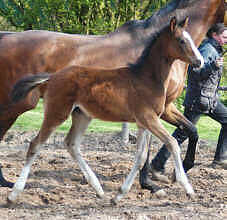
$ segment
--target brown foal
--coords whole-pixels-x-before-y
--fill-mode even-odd
[[[189,19],[184,19],[178,26],[176,16],[171,19],[157,19],[154,23],[156,30],[151,36],[141,56],[136,63],[127,67],[115,69],[105,69],[77,66],[70,66],[54,74],[50,74],[44,73],[24,78],[16,84],[12,93],[12,101],[17,102],[31,94],[31,91],[39,92],[45,86],[44,100],[45,106],[45,114],[41,129],[36,137],[32,140],[28,150],[26,163],[20,175],[8,197],[8,201],[13,202],[15,201],[19,193],[23,191],[31,166],[39,151],[39,146],[44,143],[57,126],[64,122],[69,116],[72,113],[72,126],[65,140],[66,147],[71,155],[78,163],[84,175],[88,182],[95,190],[99,197],[103,197],[104,193],[100,183],[95,175],[86,162],[82,157],[80,153],[80,145],[82,137],[92,118],[96,118],[107,121],[122,122],[135,122],[138,126],[139,130],[138,135],[138,150],[133,168],[127,177],[116,196],[112,201],[116,203],[129,191],[138,172],[146,157],[147,148],[143,145],[144,131],[146,128],[164,142],[172,153],[175,161],[176,176],[177,180],[181,183],[189,195],[193,195],[194,191],[188,180],[183,168],[180,156],[180,150],[176,141],[166,130],[160,122],[160,118],[165,109],[167,88],[170,78],[170,69],[172,64],[175,59],[179,59],[196,67],[201,67],[203,64],[203,59],[196,47],[189,34],[185,30]],[[78,106],[81,110],[72,112],[74,106]]]
[[[134,63],[141,55],[151,34],[155,31],[154,21],[159,17],[170,17],[175,15],[179,18],[189,16],[190,20],[187,30],[198,47],[210,26],[217,22],[223,22],[225,9],[225,0],[173,0],[146,20],[134,21],[130,21],[125,24],[114,32],[101,36],[79,35],[65,34],[47,31],[27,31],[16,33],[0,32],[0,80],[1,84],[0,89],[0,141],[9,128],[22,113],[35,107],[40,97],[42,97],[45,91],[45,87],[39,92],[34,91],[22,101],[14,105],[11,105],[9,95],[15,82],[25,76],[42,72],[48,72],[55,73],[68,66],[75,65],[91,66],[95,68],[117,68],[127,66]],[[173,102],[179,95],[182,91],[186,74],[187,66],[184,62],[178,60],[174,62],[170,70],[170,78],[166,96],[166,106],[162,118],[177,126],[185,126],[189,127],[193,126],[176,108]],[[4,179],[0,169],[0,186],[12,187],[14,185]]]

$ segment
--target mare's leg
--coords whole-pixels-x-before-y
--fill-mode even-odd
[[[0,140],[2,140],[4,136],[7,131],[16,120],[18,118],[16,117],[12,118],[11,118],[7,120],[0,120]],[[0,187],[5,187],[12,188],[14,184],[14,183],[8,181],[4,178],[1,168],[1,163],[0,165]]]
[[[81,155],[80,148],[81,140],[82,142],[82,137],[90,122],[91,122],[91,118],[88,117],[78,108],[73,111],[72,116],[72,125],[70,130],[65,140],[65,143],[69,152],[73,158],[77,161],[79,166],[88,182],[95,190],[97,194],[99,197],[103,197],[104,193],[103,189],[102,189],[101,185],[93,171],[90,168],[86,162]]]
[[[129,141],[129,123],[122,123],[121,137],[124,143],[128,143]]]
[[[144,114],[140,122],[142,124],[146,127],[163,142],[168,150],[172,153],[175,163],[176,178],[178,182],[182,184],[188,194],[192,195],[194,192],[192,187],[189,182],[183,167],[180,155],[180,149],[176,139],[169,134],[161,123],[159,118],[157,117],[155,113],[151,113],[150,115],[149,113],[146,115]]]
[[[31,142],[29,146],[26,158],[26,162],[23,168],[19,177],[14,185],[14,186],[11,193],[9,194],[8,198],[8,202],[15,202],[19,194],[23,191],[30,172],[31,167],[35,159],[39,152],[40,145],[44,143],[48,138],[50,135],[56,128],[58,126],[66,120],[70,113],[71,112],[73,103],[66,98],[60,102],[57,97],[57,96],[53,97],[51,101],[45,105],[45,111],[44,120],[42,124],[42,126],[38,134]]]
[[[119,192],[116,196],[112,201],[115,205],[120,199],[122,199],[127,192],[129,192],[130,189],[139,170],[141,165],[145,162],[146,158],[146,153],[147,155],[146,149],[147,151],[147,147],[144,143],[143,145],[145,133],[146,132],[143,128],[139,128],[137,138],[137,152],[134,165],[126,179],[119,190]]]
[[[0,164],[0,185],[1,187],[5,187],[12,188],[14,184],[14,183],[7,181],[4,177],[2,173],[1,166]]]
[[[0,140],[2,140],[4,136],[9,129],[11,127],[18,117],[20,115],[24,112],[35,108],[39,99],[39,93],[36,91],[35,91],[29,96],[31,97],[26,98],[22,103],[13,105],[11,107],[4,109],[0,109]],[[2,174],[1,165],[0,166],[0,187],[5,187],[12,188],[14,184],[14,183],[7,181]]]
[[[132,143],[136,143],[136,136],[130,133],[129,124],[130,123],[125,123],[127,122],[123,123],[122,124],[122,128],[120,134],[123,142],[126,144],[130,141]]]

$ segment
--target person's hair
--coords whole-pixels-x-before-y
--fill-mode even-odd
[[[224,25],[223,23],[217,23],[215,24],[209,29],[207,33],[207,37],[210,37],[208,38],[212,37],[212,34],[215,33],[218,35],[222,34],[226,29],[227,31],[227,29]]]

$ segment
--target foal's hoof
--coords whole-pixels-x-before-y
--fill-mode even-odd
[[[151,171],[150,171],[152,174],[152,180],[158,181],[168,184],[170,183],[170,180],[167,178],[169,177],[167,177],[160,172],[155,169],[152,167],[151,166]]]
[[[102,199],[105,197],[105,194],[102,188],[98,188],[100,189],[96,189],[96,194],[97,198]]]
[[[153,194],[159,198],[164,198],[168,195],[167,194],[164,189],[161,189],[159,190],[154,193]]]
[[[112,198],[110,201],[112,205],[116,206],[117,204],[117,202],[115,198]]]
[[[7,196],[7,201],[5,205],[7,208],[12,208],[16,206],[17,202],[17,200],[11,201],[13,200],[10,200]]]
[[[196,194],[194,193],[189,193],[191,194],[187,193],[186,194],[188,198],[193,200],[196,199]]]
[[[105,199],[105,197],[104,193],[100,193],[98,194],[99,193],[96,194],[97,198],[101,199]]]

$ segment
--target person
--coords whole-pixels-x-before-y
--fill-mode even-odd
[[[188,79],[185,99],[183,104],[185,108],[184,111],[184,116],[195,125],[203,113],[221,124],[221,128],[219,136],[216,150],[212,164],[214,168],[220,166],[226,169],[227,165],[227,108],[221,102],[217,93],[222,73],[223,65],[223,50],[222,46],[227,43],[227,30],[222,23],[217,23],[210,28],[207,34],[207,38],[202,43],[199,48],[199,50],[204,58],[204,66],[200,69],[193,69],[190,65],[188,69]],[[150,164],[152,174],[154,179],[158,178],[160,181],[169,182],[163,174],[165,170],[164,167],[166,162],[170,156],[170,153],[164,145],[162,147]],[[188,137],[185,131],[181,128],[177,128],[172,135],[177,141],[180,146]]]

